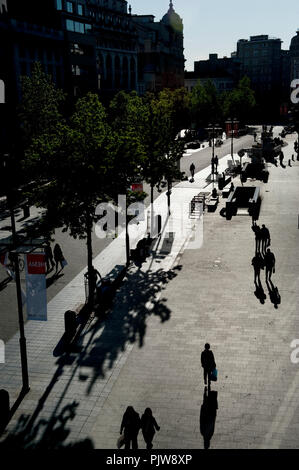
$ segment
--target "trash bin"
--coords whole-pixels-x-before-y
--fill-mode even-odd
[[[0,433],[4,430],[9,420],[10,409],[10,405],[9,394],[6,390],[2,389],[0,391]]]
[[[76,312],[69,310],[65,312],[65,333],[67,338],[70,339],[75,335],[77,327]]]
[[[26,218],[30,217],[30,206],[27,204],[26,203],[23,207],[23,212],[24,218]]]

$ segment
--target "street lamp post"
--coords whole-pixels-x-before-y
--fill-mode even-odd
[[[217,124],[213,123],[208,125],[210,126],[205,129],[209,131],[209,136],[212,132],[212,158],[214,162],[215,150],[215,131],[217,136],[217,131],[221,130],[222,128]],[[213,181],[213,186],[214,184],[214,170],[212,173]]]
[[[229,118],[226,122],[226,124],[230,124],[231,126],[231,155],[233,163],[234,163],[233,145],[234,133],[234,125],[239,123],[239,121],[235,118],[233,119]]]
[[[28,366],[27,355],[26,341],[24,325],[22,298],[21,283],[20,278],[19,263],[19,259],[18,254],[16,250],[18,243],[18,238],[16,230],[13,197],[12,192],[7,191],[7,200],[9,208],[11,221],[13,246],[14,248],[13,254],[15,271],[15,275],[17,295],[18,312],[20,335],[19,343],[20,343],[21,366],[22,370],[22,393],[26,393],[30,390],[29,383]],[[4,154],[4,168],[7,168],[7,162],[8,154]]]

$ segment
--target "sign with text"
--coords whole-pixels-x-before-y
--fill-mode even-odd
[[[27,309],[28,320],[47,321],[47,307],[46,284],[46,265],[45,254],[27,254],[25,258],[26,260],[26,287]]]
[[[131,185],[131,190],[134,192],[143,192],[143,183],[136,183]]]

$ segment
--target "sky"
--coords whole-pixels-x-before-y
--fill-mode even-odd
[[[208,59],[209,53],[218,53],[219,58],[225,56],[230,57],[231,52],[235,51],[238,39],[249,39],[250,36],[264,34],[282,39],[282,49],[288,49],[291,39],[299,28],[299,0],[293,0],[177,0],[173,0],[174,8],[184,21],[184,42],[186,65],[186,70],[190,71],[194,69],[194,60]],[[169,6],[169,0],[127,0],[132,7],[132,14],[151,14],[155,16],[155,21],[159,21],[168,10]]]

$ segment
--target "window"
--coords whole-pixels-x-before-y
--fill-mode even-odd
[[[73,3],[68,1],[67,2],[67,12],[72,13],[73,13]]]
[[[84,16],[83,15],[83,5],[82,4],[78,4],[78,15]]]
[[[89,24],[85,24],[85,33],[87,33],[91,32],[92,26]]]
[[[67,19],[66,22],[66,29],[69,31],[74,31],[74,21],[70,20]]]
[[[58,10],[62,10],[62,0],[56,0],[56,9]]]
[[[80,75],[80,69],[78,65],[72,65],[72,74],[74,75],[78,75],[76,76]]]
[[[75,27],[75,32],[79,33],[84,34],[84,25],[83,23],[75,22],[74,21]]]

